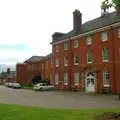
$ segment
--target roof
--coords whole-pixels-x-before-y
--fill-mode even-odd
[[[44,58],[44,56],[32,56],[32,57],[25,61],[26,62],[33,62],[31,63],[35,62],[38,62]]]
[[[100,28],[110,25],[114,23],[120,22],[120,15],[119,17],[116,13],[116,11],[111,13],[107,13],[103,15],[102,15],[99,17],[95,19],[89,21],[81,25],[79,31],[77,31],[77,32],[73,30],[56,39],[53,41],[51,42],[53,43],[67,39],[69,39],[69,38],[77,35],[82,34],[86,32],[87,32]]]
[[[34,63],[42,61],[49,59],[52,55],[52,53],[49,54],[45,56],[33,56],[24,62],[25,64],[25,62],[30,63]]]

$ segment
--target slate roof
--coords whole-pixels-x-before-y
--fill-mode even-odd
[[[32,57],[25,61],[26,62],[32,62],[33,63],[41,61],[44,57],[45,56],[32,56]]]
[[[66,39],[70,37],[72,37],[76,35],[82,34],[86,32],[90,32],[89,31],[104,27],[110,25],[114,23],[120,22],[120,15],[119,17],[116,13],[116,11],[111,13],[107,13],[103,15],[102,15],[99,17],[95,19],[89,21],[81,25],[79,31],[77,31],[77,32],[73,30],[67,33],[61,37],[57,38],[57,39],[52,41],[52,43],[53,43]]]
[[[25,64],[25,62],[30,63],[34,63],[42,61],[49,59],[50,56],[51,58],[52,53],[49,54],[45,56],[33,56],[24,62]]]

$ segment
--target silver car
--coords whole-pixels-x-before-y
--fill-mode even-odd
[[[51,90],[55,87],[54,86],[46,84],[47,83],[39,83],[35,85],[34,84],[33,89],[36,91],[40,91],[47,90]]]

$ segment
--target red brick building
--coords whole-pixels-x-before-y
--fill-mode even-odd
[[[74,87],[78,88],[79,91],[92,92],[101,92],[106,90],[112,92],[112,93],[116,93],[120,92],[120,74],[119,76],[120,70],[120,13],[117,11],[111,13],[105,12],[103,12],[101,16],[97,18],[82,24],[82,14],[78,11],[80,10],[75,10],[73,13],[73,30],[72,30],[66,34],[64,33],[57,32],[53,34],[52,39],[53,37],[52,44],[52,51],[53,71],[53,75],[54,85],[58,88],[64,88],[68,89]]]
[[[101,16],[97,18],[82,24],[82,15],[78,9],[73,12],[73,30],[67,33],[63,33],[57,32],[53,34],[52,39],[52,53],[44,57],[36,57],[34,56],[22,64],[17,64],[16,68],[17,72],[17,80],[22,83],[27,84],[29,83],[33,76],[40,75],[42,79],[48,79],[51,83],[55,85],[56,88],[63,89],[67,89],[76,88],[80,91],[91,92],[96,92],[109,91],[113,93],[120,93],[120,77],[119,73],[120,69],[120,14],[118,10],[114,12],[110,13],[104,11]]]
[[[49,63],[50,59],[51,61],[51,54],[48,55],[44,57],[45,56],[33,56],[27,60],[23,63],[21,64],[17,64],[16,67],[16,79],[19,83],[24,84],[29,84],[31,82],[32,78],[36,76],[40,76],[42,78],[40,79],[45,79],[50,80],[50,69],[47,69],[48,67],[51,68],[50,64]]]

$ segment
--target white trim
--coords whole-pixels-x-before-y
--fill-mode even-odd
[[[102,86],[106,87],[110,87],[110,85],[109,84],[105,84]]]
[[[100,28],[87,32],[86,32],[82,34],[80,34],[76,36],[71,37],[67,39],[60,40],[59,42],[52,43],[52,45],[54,45],[65,42],[66,41],[67,41],[79,38],[83,36],[84,36],[98,32],[104,31],[112,28],[111,27],[113,28],[118,27],[120,26],[120,22],[112,24],[111,25]]]
[[[110,61],[107,59],[105,60],[103,60],[101,61],[105,63]]]

